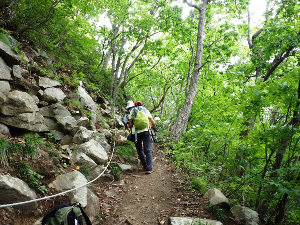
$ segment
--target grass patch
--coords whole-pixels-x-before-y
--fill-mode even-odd
[[[120,158],[125,159],[127,161],[130,159],[128,158],[134,157],[137,153],[134,143],[129,141],[126,141],[124,145],[118,146],[116,148],[116,153],[119,157]]]
[[[37,173],[30,169],[28,165],[24,162],[20,161],[16,166],[16,168],[18,172],[21,176],[31,188],[36,189],[42,194],[46,193],[47,191],[46,187],[42,185],[41,186],[40,179],[43,179],[43,176],[38,173]]]
[[[25,141],[26,145],[24,149],[23,150],[23,154],[27,157],[34,157],[36,155],[37,151],[40,147],[44,147],[44,139],[43,139],[36,133],[28,133],[24,135],[23,138]]]
[[[202,178],[198,177],[196,177],[192,179],[191,185],[193,189],[202,194],[204,194],[207,190],[207,185],[206,181]]]
[[[122,171],[120,167],[117,163],[111,163],[110,166],[110,170],[111,170],[110,174],[113,175],[115,180],[119,180],[121,179],[121,175]]]
[[[214,205],[210,206],[210,208],[212,215],[214,219],[219,221],[224,222],[226,217],[226,211],[227,210],[223,209],[217,205]]]
[[[90,173],[90,169],[88,167],[82,166],[84,167],[80,167],[80,171],[87,179]]]

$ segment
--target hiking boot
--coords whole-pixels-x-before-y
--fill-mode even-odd
[[[145,174],[149,174],[153,173],[153,171],[146,171]]]

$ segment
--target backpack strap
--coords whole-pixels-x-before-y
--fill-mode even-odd
[[[86,225],[92,225],[91,221],[90,220],[82,208],[80,204],[79,203],[79,207],[84,218],[86,222]]]

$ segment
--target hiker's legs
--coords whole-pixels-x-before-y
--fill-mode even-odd
[[[152,163],[152,146],[150,134],[148,131],[144,131],[146,132],[142,132],[141,135],[143,142],[144,151],[146,159],[146,170],[151,171],[153,170]]]
[[[137,136],[137,143],[135,143],[136,149],[139,156],[139,158],[143,167],[146,169],[146,160],[143,150],[143,146],[142,142],[141,133],[138,133]]]

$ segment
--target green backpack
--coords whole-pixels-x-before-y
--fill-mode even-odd
[[[149,127],[149,120],[147,115],[147,111],[145,107],[141,106],[136,106],[132,111],[132,115],[133,123],[135,127],[137,130],[141,130],[145,129]]]
[[[48,212],[45,215],[42,220],[42,225],[83,225],[83,217],[85,220],[87,225],[92,225],[88,217],[81,207],[80,203],[66,203],[68,204],[63,204],[56,207],[52,209]]]

